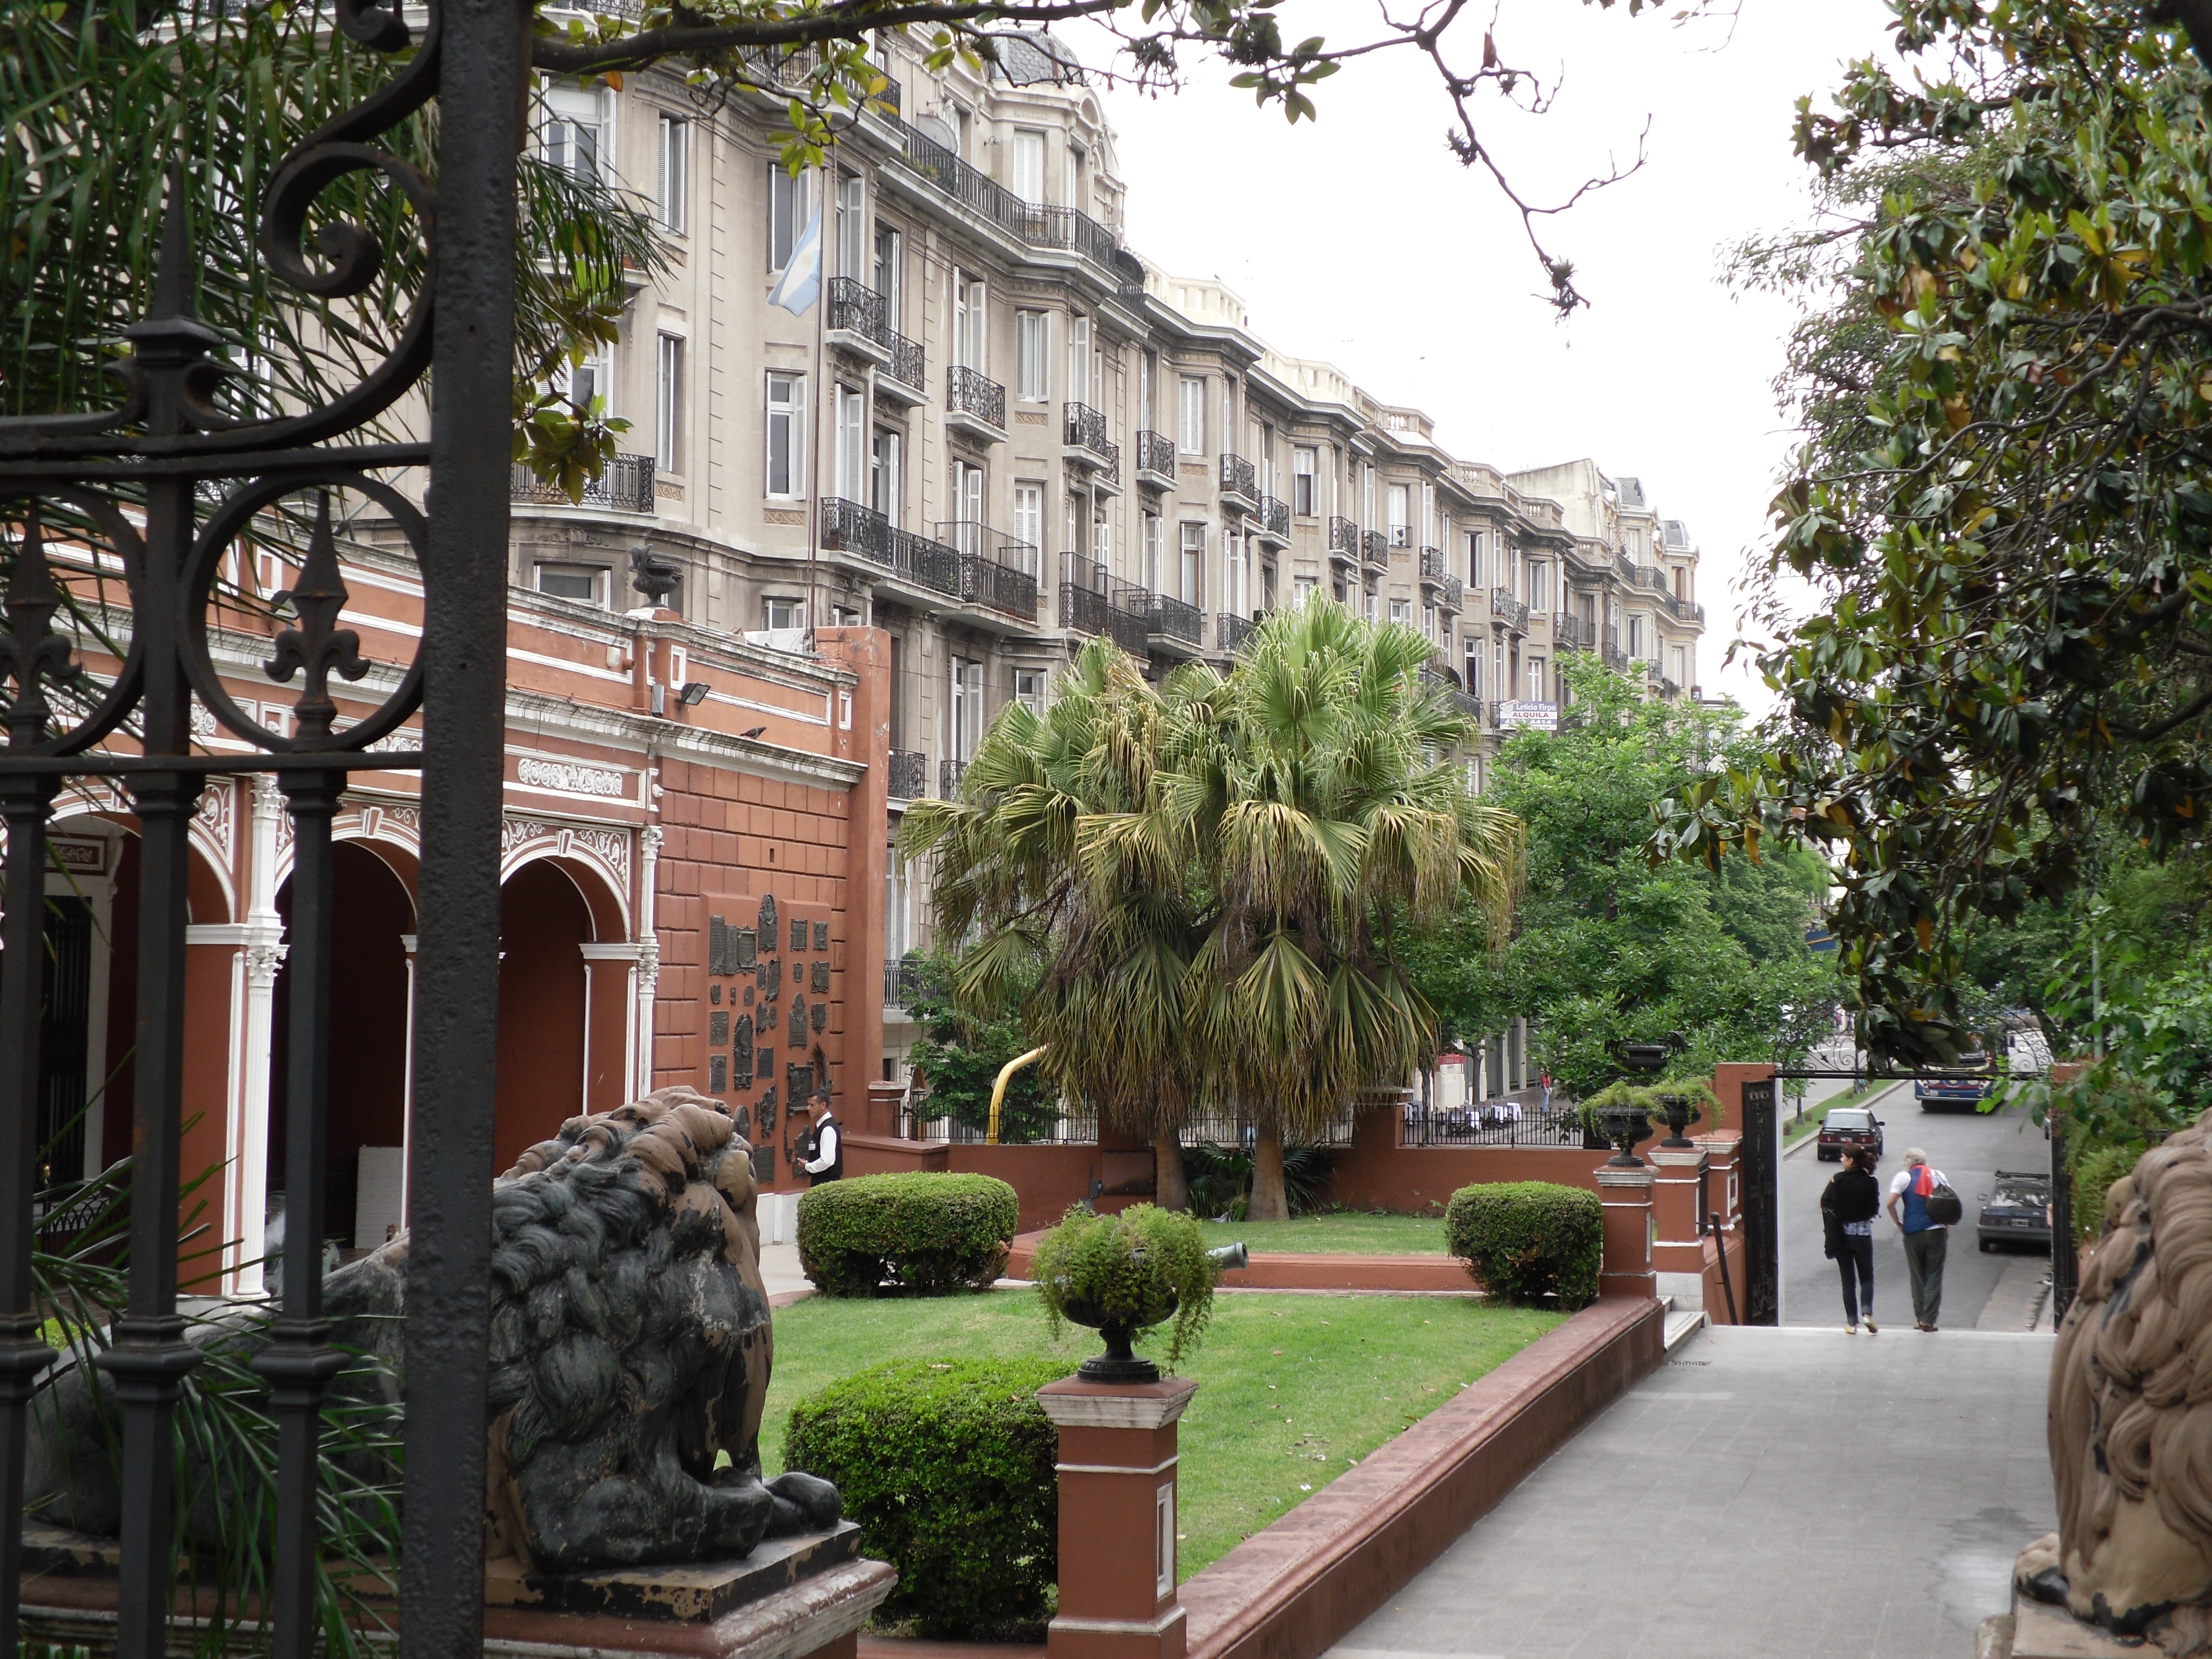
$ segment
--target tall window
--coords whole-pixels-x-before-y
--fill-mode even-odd
[[[858,280],[864,276],[866,269],[865,252],[867,227],[864,179],[855,172],[840,170],[836,184],[835,266],[833,273]]]
[[[1144,585],[1151,592],[1160,593],[1165,592],[1161,584],[1164,573],[1162,568],[1164,553],[1162,519],[1157,512],[1144,512],[1140,517],[1140,554]]]
[[[1411,544],[1410,523],[1410,489],[1401,483],[1387,485],[1387,506],[1389,541],[1392,547],[1406,547]]]
[[[835,474],[832,493],[840,499],[858,501],[866,480],[866,398],[863,392],[840,385],[836,388],[835,423]]]
[[[902,517],[902,439],[896,428],[878,428],[874,433],[872,448],[869,505],[896,527]]]
[[[1545,658],[1531,657],[1528,661],[1528,695],[1531,701],[1547,701],[1547,665]]]
[[[953,276],[954,294],[954,349],[957,363],[981,373],[987,370],[988,295],[985,281],[956,270]]]
[[[1640,613],[1631,613],[1627,619],[1627,635],[1626,653],[1630,658],[1642,660],[1647,658],[1646,633],[1647,625],[1645,617]]]
[[[1013,670],[1014,700],[1033,714],[1041,716],[1045,713],[1047,697],[1047,672],[1041,669],[1018,669]]]
[[[768,267],[771,271],[783,270],[807,225],[810,201],[809,174],[792,175],[780,161],[769,160],[766,164],[769,172],[767,245]]]
[[[985,468],[976,464],[956,459],[951,468],[951,496],[957,520],[963,526],[958,533],[958,551],[973,554],[981,552],[985,475]]]
[[[1376,478],[1375,470],[1371,463],[1362,463],[1362,496],[1363,510],[1361,522],[1364,529],[1374,529],[1376,524]]]
[[[1682,646],[1670,647],[1670,669],[1668,676],[1678,686],[1687,686],[1691,681],[1686,667],[1686,650]]]
[[[1370,591],[1364,593],[1364,616],[1368,622],[1374,623],[1380,620],[1380,598],[1376,592]]]
[[[1092,371],[1091,326],[1089,318],[1078,314],[1071,314],[1068,325],[1068,398],[1087,405],[1095,403]]]
[[[1688,585],[1689,568],[1683,565],[1677,565],[1673,568],[1672,574],[1674,594],[1678,600],[1687,601],[1689,598]]]
[[[1139,430],[1156,429],[1155,383],[1157,374],[1157,354],[1150,349],[1144,349],[1139,355],[1138,416],[1137,424]]]
[[[1228,611],[1244,616],[1249,611],[1249,570],[1244,537],[1232,531],[1224,531],[1224,605]]]
[[[1410,619],[1410,601],[1401,599],[1392,598],[1389,603],[1389,617],[1391,623],[1398,624],[1407,624]]]
[[[1024,401],[1046,401],[1048,398],[1048,314],[1041,311],[1022,310],[1017,312],[1017,397]]]
[[[1484,696],[1484,663],[1480,641],[1470,641],[1464,660],[1465,690],[1473,696],[1479,699]]]
[[[1013,533],[1016,540],[1029,544],[1031,547],[1041,548],[1043,543],[1042,518],[1043,484],[1017,483],[1013,493]]]
[[[1025,204],[1041,204],[1044,198],[1043,178],[1046,163],[1046,141],[1043,132],[1018,129],[1013,137],[1012,187],[1014,194]]]
[[[1315,516],[1317,512],[1316,478],[1317,452],[1312,447],[1298,447],[1293,452],[1292,511],[1299,516]]]
[[[1206,544],[1206,525],[1203,522],[1185,521],[1180,525],[1180,576],[1178,598],[1195,606],[1202,604],[1202,567]]]
[[[796,499],[805,491],[805,383],[804,375],[771,372],[767,376],[766,494],[772,498]]]
[[[1184,376],[1180,378],[1178,449],[1183,454],[1201,455],[1206,453],[1206,386],[1203,377]]]
[[[603,346],[582,362],[569,366],[563,371],[565,395],[578,407],[587,411],[606,412],[612,406],[612,371],[611,348]]]
[[[950,662],[950,757],[963,763],[972,758],[980,741],[983,723],[983,665],[979,661],[955,656]]]
[[[1081,535],[1087,499],[1081,496],[1070,495],[1066,499],[1062,545],[1065,550],[1073,554],[1083,555],[1086,550]]]
[[[1533,561],[1527,565],[1528,604],[1532,611],[1540,612],[1550,609],[1549,567],[1545,562]]]
[[[1484,586],[1484,535],[1480,531],[1469,531],[1467,537],[1468,580],[1470,586],[1480,588]]]
[[[1066,205],[1080,210],[1086,206],[1084,187],[1084,154],[1080,149],[1071,145],[1065,153],[1064,200]]]
[[[687,225],[689,123],[681,117],[663,113],[658,117],[658,174],[656,204],[659,221],[666,229],[681,234]]]
[[[599,90],[552,84],[545,91],[548,119],[544,128],[544,159],[550,165],[584,180],[597,181],[606,176],[611,160],[605,147],[607,133],[605,106]]]
[[[902,238],[897,229],[878,223],[874,234],[874,255],[872,285],[884,300],[886,318],[894,330],[899,330],[902,316],[901,306],[902,289]]]
[[[658,337],[656,388],[657,438],[656,465],[659,470],[671,472],[682,471],[682,421],[684,384],[684,340],[678,336],[660,332]]]

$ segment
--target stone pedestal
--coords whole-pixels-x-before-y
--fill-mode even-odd
[[[1974,1659],[2142,1659],[2160,1655],[2156,1643],[2123,1638],[2074,1616],[2066,1607],[2039,1602],[2022,1595],[2019,1588],[2023,1573],[2035,1571],[2053,1559],[2047,1539],[2026,1549],[2015,1565],[2012,1611],[1984,1620],[1977,1632]]]
[[[1709,1181],[1708,1156],[1703,1147],[1668,1148],[1662,1146],[1650,1149],[1648,1158],[1654,1169],[1651,1193],[1653,1233],[1651,1256],[1657,1295],[1672,1297],[1678,1310],[1704,1310],[1705,1249],[1698,1196]]]
[[[1601,1164],[1595,1172],[1604,1215],[1604,1251],[1600,1282],[1601,1296],[1652,1298],[1658,1293],[1651,1255],[1653,1167],[1640,1164],[1634,1168]]]
[[[1048,1634],[1048,1659],[1183,1659],[1186,1621],[1176,1592],[1177,1423],[1198,1385],[1187,1378],[1132,1384],[1096,1384],[1072,1378],[1042,1389],[1038,1399],[1058,1428],[1059,1522],[1059,1607]]]

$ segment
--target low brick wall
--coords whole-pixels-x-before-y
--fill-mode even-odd
[[[1372,1613],[1608,1404],[1657,1367],[1663,1358],[1662,1306],[1656,1301],[1601,1300],[1508,1361],[1182,1586],[1189,1659],[1315,1659]]]
[[[1458,1258],[1435,1254],[1383,1255],[1268,1252],[1252,1254],[1249,1267],[1222,1273],[1218,1283],[1224,1289],[1422,1292],[1473,1292],[1477,1289]],[[1029,1278],[1039,1232],[1029,1232],[1015,1239],[1006,1273],[1012,1279]]]

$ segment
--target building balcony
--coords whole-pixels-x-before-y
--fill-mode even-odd
[[[1464,603],[1463,584],[1458,577],[1446,574],[1437,586],[1434,602],[1439,610],[1455,614],[1462,610]]]
[[[948,368],[945,418],[947,426],[991,444],[1006,441],[1006,389],[978,371],[957,363]]]
[[[1682,687],[1672,679],[1662,677],[1657,683],[1662,698],[1668,701],[1677,700],[1681,695]]]
[[[891,558],[886,562],[891,574],[929,592],[957,599],[961,591],[959,556],[956,549],[935,539],[895,529],[891,533]]]
[[[1224,499],[1241,501],[1249,506],[1256,507],[1261,497],[1255,466],[1250,460],[1224,451],[1220,456],[1218,471],[1220,490]]]
[[[1366,564],[1387,568],[1390,542],[1388,536],[1381,531],[1367,531],[1362,538],[1362,553]]]
[[[1133,656],[1143,658],[1148,651],[1150,597],[1143,588],[1111,574],[1103,565],[1073,552],[1061,555],[1059,597],[1060,625],[1074,631],[1109,638]]]
[[[894,562],[893,528],[887,517],[881,513],[842,498],[830,497],[820,503],[822,550],[854,553],[879,564],[889,566]]]
[[[853,277],[831,277],[827,285],[824,342],[882,367],[890,365],[892,356],[890,340],[893,334],[884,297]]]
[[[1077,209],[1030,204],[895,115],[883,117],[900,140],[904,166],[945,196],[991,224],[998,231],[1032,248],[1070,252],[1107,276],[1125,303],[1142,303],[1141,270],[1121,247],[1113,231]]]
[[[1448,559],[1441,550],[1431,547],[1422,547],[1419,554],[1419,577],[1424,591],[1431,594],[1441,590],[1443,584],[1449,579]]]
[[[1217,613],[1215,635],[1218,653],[1224,655],[1232,654],[1241,647],[1255,631],[1256,624],[1253,620],[1234,613]]]
[[[1497,587],[1491,591],[1490,600],[1492,620],[1504,625],[1514,633],[1526,635],[1529,614],[1527,605],[1505,587]]]
[[[1352,520],[1340,517],[1332,517],[1328,522],[1328,550],[1331,563],[1340,563],[1347,567],[1356,566],[1360,557],[1361,537],[1358,526]]]
[[[875,375],[876,396],[910,406],[927,401],[926,357],[921,344],[894,331],[887,334],[890,360]]]
[[[927,756],[919,751],[890,750],[887,760],[887,793],[891,799],[908,800],[926,798],[928,775]]]
[[[921,962],[909,958],[902,960],[887,959],[884,963],[884,1006],[886,1011],[902,1011],[912,1006],[922,993]]]
[[[1091,470],[1094,482],[1118,492],[1121,447],[1109,437],[1106,416],[1084,403],[1071,401],[1064,405],[1064,459]]]
[[[1571,612],[1553,613],[1552,620],[1553,642],[1559,648],[1585,650],[1593,643],[1590,627]]]
[[[1167,434],[1144,429],[1138,434],[1136,441],[1136,474],[1139,483],[1158,488],[1174,488],[1176,477],[1176,459],[1174,442]]]
[[[1291,515],[1287,503],[1272,495],[1263,495],[1260,499],[1252,518],[1252,531],[1262,542],[1269,542],[1279,547],[1287,547],[1289,544]]]
[[[511,500],[517,502],[590,507],[649,514],[657,512],[655,485],[656,459],[652,455],[618,453],[609,460],[599,477],[586,482],[581,500],[572,502],[565,492],[537,478],[526,464],[515,464],[511,471]]]
[[[1203,614],[1197,607],[1173,597],[1155,593],[1149,595],[1148,635],[1153,647],[1182,654],[1195,654],[1202,645]]]
[[[941,521],[935,526],[936,540],[951,551],[957,558],[957,596],[963,601],[1034,625],[1036,622],[1038,594],[1039,550],[1032,544],[1009,538],[981,521]]]
[[[939,782],[939,798],[948,800],[958,799],[962,782],[969,763],[966,760],[947,758],[940,763]]]
[[[1601,647],[1601,658],[1604,666],[1616,672],[1626,672],[1630,660],[1618,645],[1608,641]]]
[[[1705,623],[1705,612],[1702,605],[1662,594],[1661,604],[1668,615],[1678,621],[1692,623],[1701,629]]]

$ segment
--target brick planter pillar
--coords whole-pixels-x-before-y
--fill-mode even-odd
[[[1176,1500],[1177,1423],[1198,1385],[1187,1378],[1146,1383],[1097,1384],[1070,1378],[1040,1389],[1038,1399],[1058,1428],[1059,1517],[1059,1604],[1048,1632],[1047,1659],[1183,1659],[1186,1621],[1176,1593]]]
[[[1632,1168],[1605,1164],[1597,1168],[1595,1176],[1604,1216],[1604,1251],[1600,1282],[1601,1296],[1652,1298],[1657,1294],[1650,1249],[1654,1169],[1646,1164]]]
[[[884,1138],[895,1138],[899,1134],[902,1111],[907,1091],[906,1084],[879,1080],[871,1080],[866,1086],[866,1115],[861,1123],[855,1127],[863,1133]]]
[[[1652,1147],[1648,1157],[1654,1167],[1651,1195],[1654,1231],[1651,1256],[1657,1295],[1672,1297],[1678,1310],[1697,1310],[1704,1308],[1705,1243],[1701,1234],[1699,1195],[1708,1168],[1708,1153],[1701,1147],[1668,1149],[1663,1146]]]
[[[1744,1237],[1741,1212],[1741,1132],[1728,1130],[1697,1139],[1708,1157],[1706,1211],[1719,1217],[1718,1231],[1710,1237],[1714,1248],[1706,1278],[1705,1310],[1712,1323],[1730,1322],[1741,1312],[1745,1291],[1743,1254]],[[1724,1256],[1728,1264],[1725,1274],[1719,1265]]]

